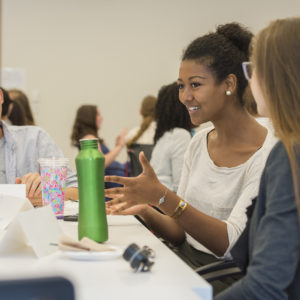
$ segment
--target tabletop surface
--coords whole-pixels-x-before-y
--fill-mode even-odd
[[[148,246],[155,251],[155,262],[150,272],[138,273],[133,272],[128,262],[121,257],[105,260],[83,261],[70,259],[58,251],[51,255],[38,259],[30,247],[5,255],[0,255],[0,279],[24,277],[36,277],[54,275],[61,275],[70,279],[74,285],[77,300],[103,299],[135,299],[152,300],[165,298],[170,299],[198,299],[208,300],[212,299],[212,293],[211,286],[197,274],[163,243],[132,216],[108,216],[109,232],[109,239],[107,245],[119,247],[124,251],[130,243],[136,243],[139,247]],[[77,238],[77,222],[58,221],[64,233],[74,238]]]

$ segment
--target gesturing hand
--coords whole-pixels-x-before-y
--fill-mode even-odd
[[[110,207],[109,206],[109,202],[106,202],[106,213],[109,215],[142,215],[144,211],[151,207],[149,206],[144,204],[138,205],[133,206],[127,209],[122,210],[124,209],[119,210],[117,206],[118,206],[117,204]],[[121,206],[123,205],[121,204],[120,204]]]
[[[160,198],[164,194],[165,188],[158,180],[154,171],[147,160],[143,152],[139,153],[139,159],[142,165],[143,171],[139,176],[133,178],[114,176],[106,176],[105,179],[106,182],[113,182],[118,183],[123,185],[123,187],[120,187],[108,189],[105,190],[105,195],[113,200],[107,202],[107,206],[111,211],[118,212],[122,211],[131,207],[135,205],[144,204],[152,204],[157,205]]]

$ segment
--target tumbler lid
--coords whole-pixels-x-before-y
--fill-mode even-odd
[[[63,158],[57,158],[53,157],[51,158],[42,158],[38,159],[38,161],[42,167],[43,166],[55,167],[62,166],[67,166],[69,162],[69,159],[67,158],[61,157]]]

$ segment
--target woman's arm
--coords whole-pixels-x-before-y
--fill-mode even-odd
[[[105,157],[105,167],[109,166],[116,158],[119,154],[125,145],[125,138],[127,134],[128,130],[124,128],[121,133],[116,139],[115,146],[115,148],[114,148],[104,155]]]
[[[109,202],[106,202],[106,210],[107,214],[130,215],[137,215],[142,218],[145,223],[156,235],[161,237],[169,241],[174,245],[178,245],[184,242],[185,238],[185,234],[181,227],[171,218],[159,212],[155,209],[148,205],[136,205],[118,212],[109,208]]]
[[[166,216],[158,216],[154,213],[142,215],[142,218],[158,233],[167,239],[171,241],[175,231],[178,237],[185,231],[194,237],[206,247],[218,255],[223,255],[228,246],[227,226],[225,222],[219,220],[204,214],[189,205],[187,207],[181,216],[176,221],[169,216],[173,214],[181,199],[175,194],[168,190],[164,202],[158,207],[162,210],[168,215]],[[135,178],[125,178],[114,176],[106,176],[105,180],[119,183],[124,185],[124,187],[109,189],[104,192],[110,198],[115,198],[107,204],[110,209],[116,213],[118,213],[135,205],[140,204],[146,204],[150,203],[156,206],[158,206],[159,200],[165,193],[166,189],[158,180],[152,168],[142,153],[140,153],[140,160],[143,166],[143,173]],[[166,228],[162,224],[167,224]],[[179,227],[183,228],[181,229],[179,234]]]
[[[183,230],[192,236],[196,240],[200,242],[201,244],[214,253],[218,256],[223,256],[229,246],[229,242],[227,232],[227,227],[226,223],[215,218],[209,216],[201,212],[190,205],[188,205],[184,211],[176,220]],[[168,216],[172,215],[181,199],[175,194],[169,191],[165,201],[160,207]]]

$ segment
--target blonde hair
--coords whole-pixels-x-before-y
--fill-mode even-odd
[[[295,195],[299,217],[300,215],[300,205],[298,179],[299,175],[299,169],[296,162],[295,151],[300,150],[300,118],[298,113],[300,110],[300,17],[296,17],[272,21],[269,26],[261,31],[253,42],[253,50],[252,59],[256,69],[256,72],[265,101],[269,111],[277,137],[281,140],[285,147],[289,158],[292,172]]]
[[[130,147],[134,142],[138,140],[147,129],[150,125],[153,120],[154,120],[155,108],[157,100],[157,98],[153,96],[149,95],[150,96],[147,96],[143,99],[141,107],[140,112],[143,118],[142,122],[138,131],[134,137],[127,142],[127,147]]]

